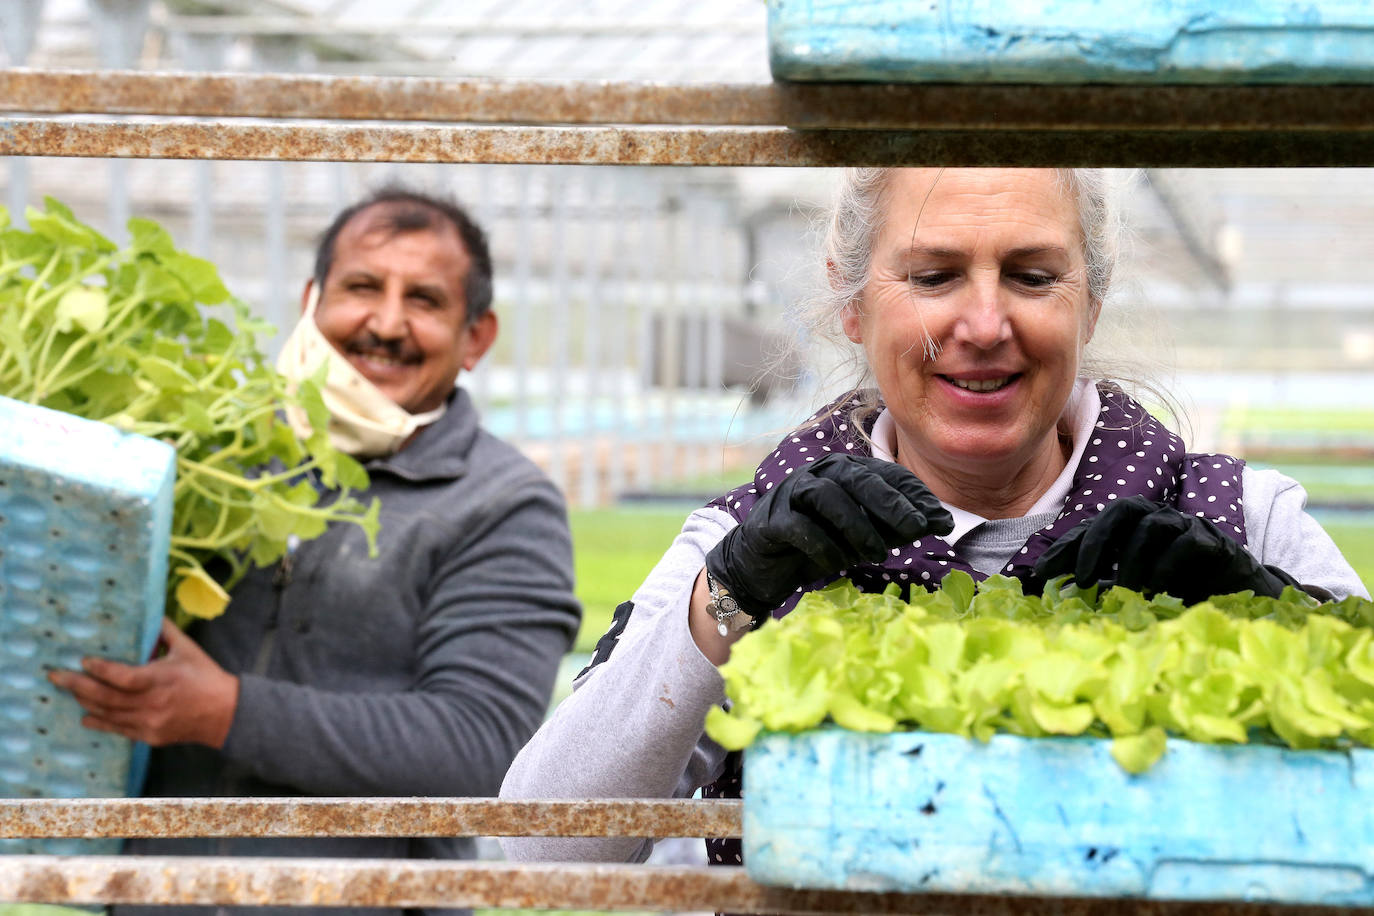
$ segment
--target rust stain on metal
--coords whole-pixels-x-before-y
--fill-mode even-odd
[[[57,837],[392,836],[740,836],[743,804],[739,801],[642,799],[505,801],[487,798],[363,799],[296,798],[253,799],[84,799],[0,800],[0,837],[50,838]]]
[[[1374,127],[1374,85],[1213,86],[1112,86],[932,84],[708,84],[680,85],[628,82],[573,82],[310,75],[158,73],[127,71],[64,71],[0,69],[0,111],[54,114],[127,114],[352,120],[605,125],[622,124],[776,126],[837,129],[981,129],[1060,130],[1151,129],[1226,130],[1368,130]]]
[[[0,856],[0,899],[13,902],[386,907],[502,907],[619,910],[725,910],[744,913],[863,913],[964,914],[968,916],[1344,916],[1362,911],[1353,908],[1101,898],[1061,898],[943,894],[905,894],[791,889],[759,885],[740,868],[715,867],[565,864],[517,864],[502,862],[425,862],[409,860],[249,859],[177,857]]]

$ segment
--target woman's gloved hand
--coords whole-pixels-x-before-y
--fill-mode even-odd
[[[1215,523],[1139,496],[1115,500],[1104,511],[1069,530],[1044,553],[1034,566],[1035,574],[1045,579],[1071,573],[1080,588],[1107,582],[1140,591],[1165,592],[1191,604],[1215,595],[1251,590],[1258,594],[1277,598],[1288,584],[1302,588],[1291,576],[1276,567],[1262,565],[1241,545],[1224,534]]]
[[[953,518],[917,476],[900,464],[870,457],[833,454],[799,468],[759,499],[746,518],[707,554],[706,567],[753,619],[762,620],[798,587],[863,562],[880,562],[890,548],[910,543],[928,534],[945,534],[953,529]]]

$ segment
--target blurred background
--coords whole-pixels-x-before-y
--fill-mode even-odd
[[[495,251],[501,341],[467,383],[492,430],[516,443],[545,467],[567,494],[574,516],[588,645],[657,558],[688,510],[743,479],[774,439],[840,386],[831,357],[809,348],[790,312],[821,283],[814,229],[836,174],[808,169],[350,164],[12,158],[0,163],[0,198],[20,224],[24,207],[55,196],[118,241],[131,214],[161,221],[184,247],[217,263],[231,289],[281,330],[267,345],[272,353],[294,320],[318,235],[336,211],[379,184],[395,181],[456,195],[488,230]],[[1308,486],[1313,507],[1368,582],[1374,584],[1374,186],[1369,170],[1144,170],[1128,195],[1135,243],[1098,348],[1132,377],[1144,376],[1178,402],[1178,426],[1195,450],[1222,450],[1286,471]],[[241,0],[0,0],[0,29],[7,66],[676,82],[767,82],[766,11],[761,0],[578,0],[554,4],[516,0]]]

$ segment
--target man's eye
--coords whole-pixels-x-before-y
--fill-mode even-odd
[[[377,288],[375,284],[360,281],[347,284],[347,289],[351,292],[356,293],[360,293],[373,291]]]

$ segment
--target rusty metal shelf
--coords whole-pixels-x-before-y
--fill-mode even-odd
[[[0,900],[60,904],[141,904],[285,906],[564,908],[600,910],[728,911],[742,913],[865,913],[962,914],[966,916],[1348,916],[1361,911],[1339,907],[1089,898],[1001,897],[953,894],[892,894],[787,889],[756,884],[738,867],[720,867],[373,860],[101,856],[63,857],[35,856],[0,856]]]
[[[0,838],[117,837],[240,837],[557,836],[738,837],[741,831],[742,802],[721,800],[613,799],[502,801],[490,798],[162,798],[0,799]]]
[[[105,157],[368,161],[706,165],[978,165],[1321,166],[1374,164],[1374,86],[1094,86],[819,84],[677,85],[591,82],[560,82],[10,69],[0,76],[0,154]]]
[[[743,913],[960,913],[969,916],[1344,916],[1361,911],[1350,908],[1095,898],[875,893],[784,889],[757,884],[739,867],[328,859],[22,855],[0,857],[0,901],[36,903],[290,906],[566,908],[604,910],[727,911]],[[740,835],[741,802],[649,799],[510,801],[462,798],[405,799],[387,798],[41,799],[0,801],[0,837],[434,836],[438,835],[611,836]]]

